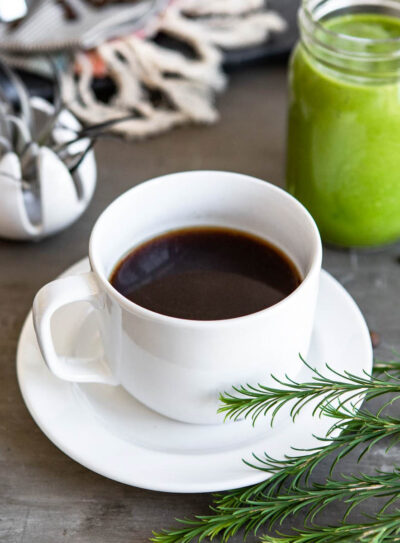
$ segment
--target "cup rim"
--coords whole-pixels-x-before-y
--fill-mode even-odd
[[[313,218],[307,209],[295,198],[283,189],[269,182],[241,173],[218,170],[189,170],[163,175],[145,181],[127,190],[111,202],[102,212],[94,224],[89,241],[89,259],[92,270],[107,293],[116,300],[119,305],[129,312],[137,314],[144,318],[179,327],[185,326],[191,328],[209,329],[217,327],[221,328],[258,319],[279,310],[293,300],[306,286],[316,271],[321,269],[322,255],[322,243],[318,228]],[[107,277],[101,272],[97,257],[94,253],[94,241],[97,228],[106,212],[133,191],[144,190],[148,187],[166,182],[168,178],[182,177],[194,174],[209,174],[215,176],[231,176],[245,180],[250,183],[267,186],[269,190],[279,193],[289,201],[302,212],[309,222],[314,233],[314,253],[310,268],[299,286],[291,293],[278,303],[254,313],[234,318],[215,320],[194,320],[164,315],[145,308],[129,300],[117,291],[111,284]]]

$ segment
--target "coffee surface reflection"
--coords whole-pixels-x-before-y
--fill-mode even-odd
[[[111,283],[117,291],[136,304],[160,314],[190,320],[217,320],[235,318],[254,313],[274,305],[292,293],[302,281],[296,267],[287,255],[263,239],[241,231],[218,227],[195,227],[171,231],[150,240],[132,249],[115,268],[110,278]]]

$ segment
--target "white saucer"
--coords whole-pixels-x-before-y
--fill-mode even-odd
[[[281,417],[281,422],[270,429],[266,420],[260,420],[253,429],[248,421],[212,426],[189,425],[171,420],[155,413],[138,402],[120,387],[101,385],[78,385],[61,381],[49,372],[40,354],[33,327],[31,314],[29,314],[23,328],[18,345],[17,360],[18,379],[24,400],[35,421],[52,442],[73,459],[90,469],[109,478],[131,485],[152,490],[183,493],[218,491],[255,484],[265,478],[265,474],[248,467],[242,462],[242,458],[250,459],[252,451],[259,455],[266,451],[273,457],[281,457],[290,452],[291,445],[303,449],[315,446],[316,441],[312,434],[324,436],[331,423],[328,419],[312,417],[310,406],[293,424],[288,417]],[[372,348],[367,326],[355,302],[339,283],[323,270],[321,277],[320,292],[311,347],[307,357],[308,362],[321,370],[326,362],[336,369],[360,374],[363,370],[370,371],[372,366]],[[90,354],[100,345],[94,322],[87,304],[76,304],[58,311],[53,320],[53,329],[59,353]],[[83,272],[89,269],[88,259],[84,259],[66,271],[65,275]],[[304,368],[301,379],[308,379],[310,371]]]

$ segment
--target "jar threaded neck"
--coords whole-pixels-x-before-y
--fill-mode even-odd
[[[400,0],[303,0],[299,13],[299,23],[302,43],[309,54],[326,67],[336,70],[353,77],[367,78],[379,82],[392,79],[398,80],[400,76]],[[348,16],[386,17],[398,23],[399,36],[380,39],[373,37],[361,37],[343,33],[333,28],[327,23],[336,18],[342,18]]]

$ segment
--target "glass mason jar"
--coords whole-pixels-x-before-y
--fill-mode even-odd
[[[288,125],[287,174],[287,189],[306,206],[315,218],[324,241],[341,246],[375,246],[392,242],[400,238],[400,0],[304,0],[299,13],[301,38],[292,55],[290,66],[290,104]]]

